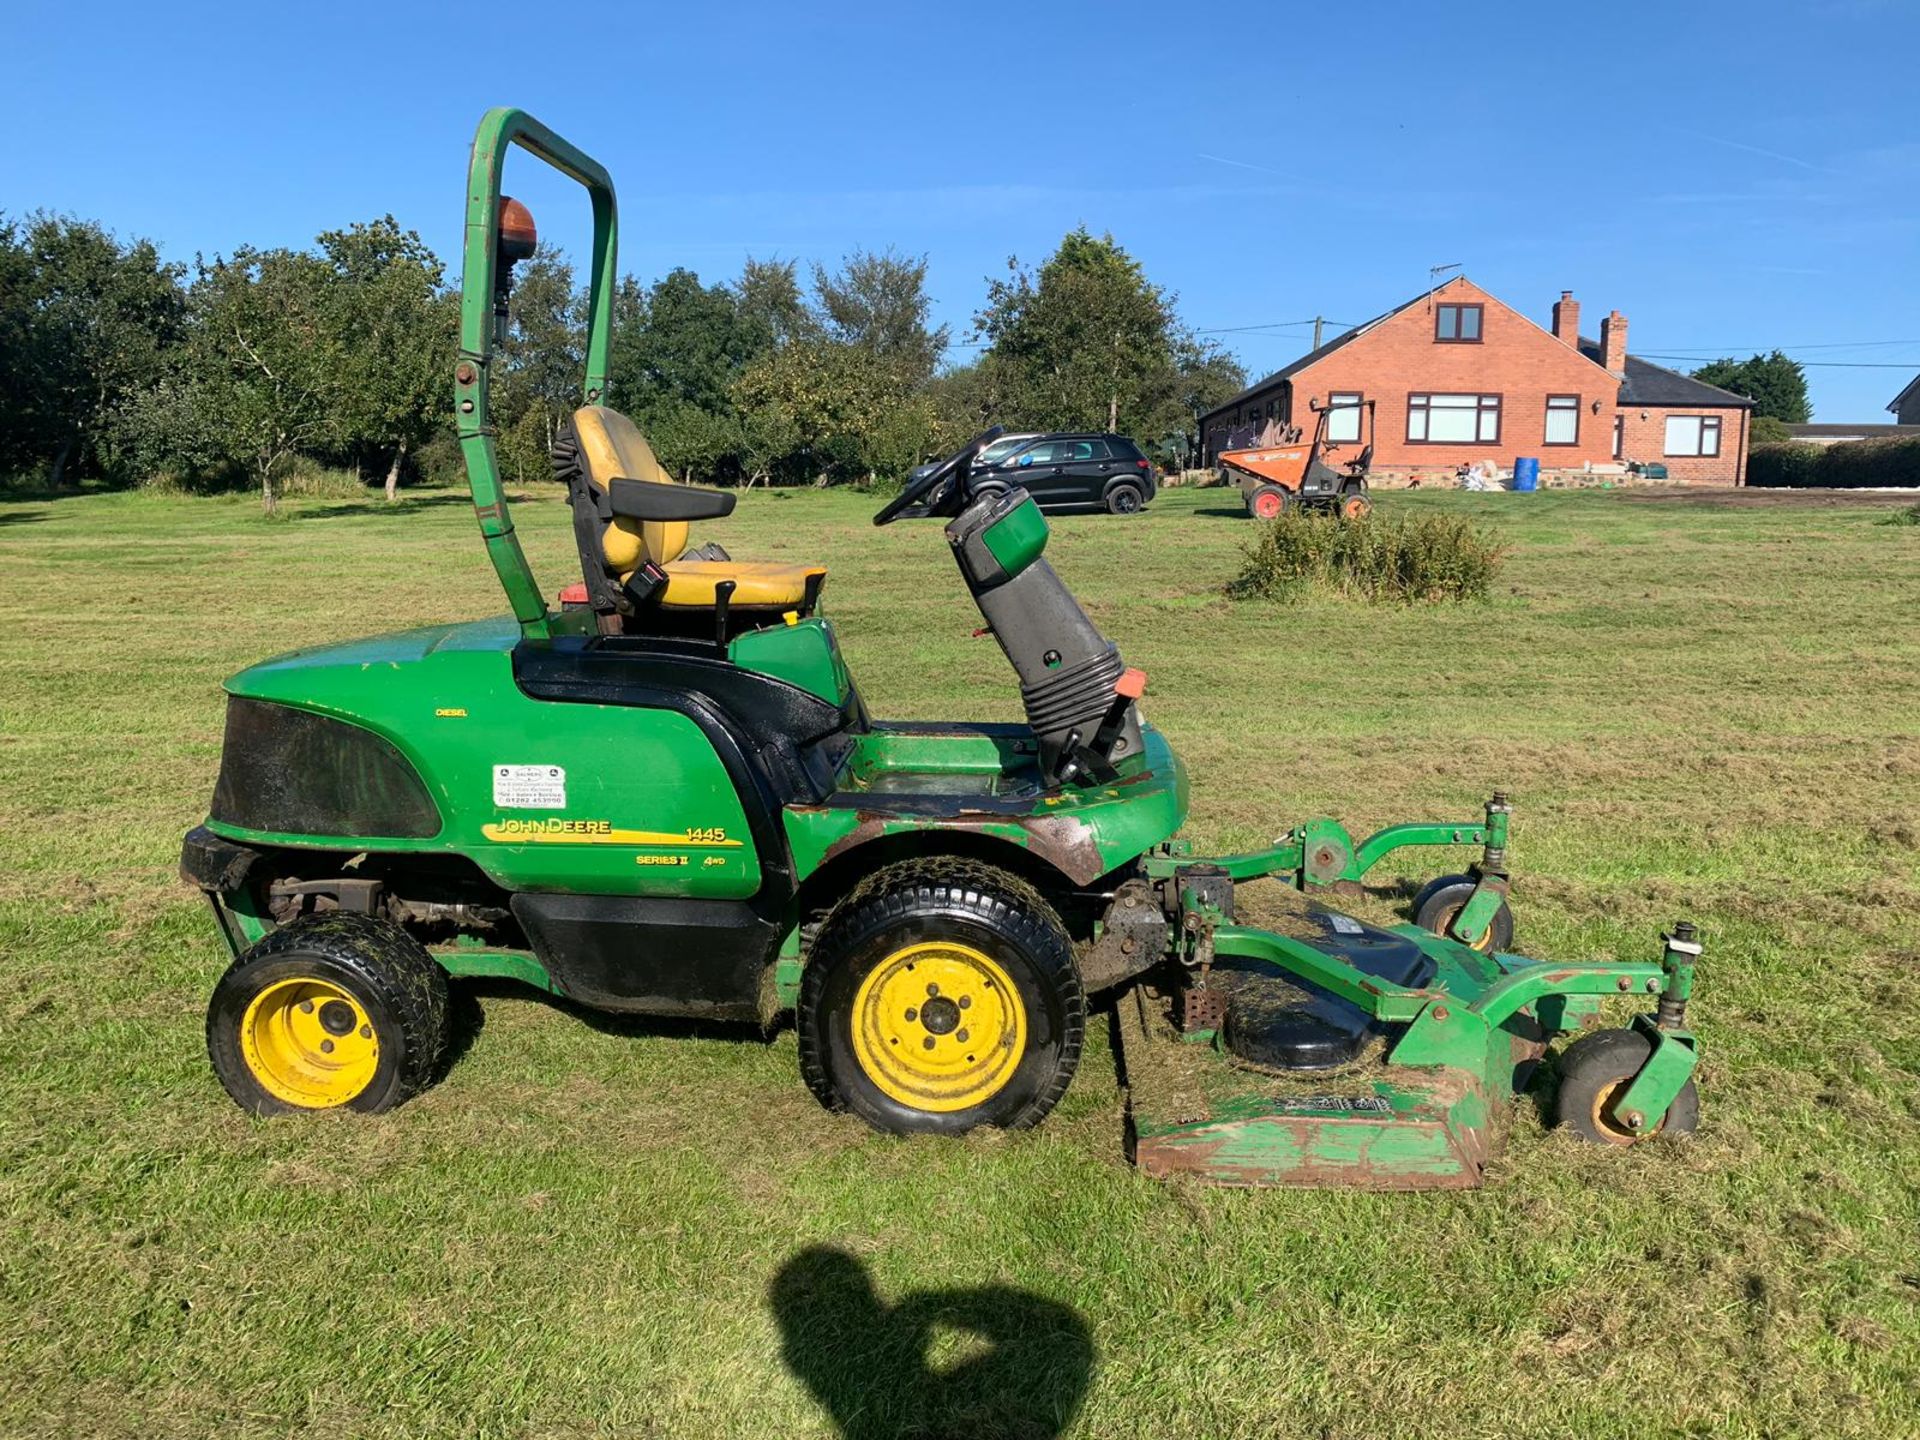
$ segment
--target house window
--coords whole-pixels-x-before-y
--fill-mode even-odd
[[[1576,395],[1549,395],[1546,400],[1544,445],[1577,445],[1579,438],[1580,410],[1580,397]]]
[[[1721,419],[1716,416],[1670,415],[1665,420],[1664,455],[1678,457],[1717,457],[1720,453]]]
[[[1612,458],[1617,461],[1622,459],[1624,451],[1624,415],[1616,414],[1613,424],[1612,433]]]
[[[1442,343],[1479,343],[1482,337],[1482,306],[1478,304],[1443,304],[1437,306],[1435,312],[1435,341]]]
[[[1411,394],[1408,400],[1407,440],[1412,443],[1485,444],[1498,443],[1500,436],[1501,397],[1497,394]]]
[[[1329,396],[1329,413],[1327,418],[1326,441],[1330,443],[1357,443],[1361,437],[1361,407],[1364,398],[1359,392],[1332,392]]]

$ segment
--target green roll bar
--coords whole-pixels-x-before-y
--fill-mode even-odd
[[[515,533],[501,481],[490,413],[490,367],[495,341],[492,306],[497,269],[502,168],[508,144],[520,146],[585,187],[591,196],[594,220],[584,401],[594,405],[606,399],[612,308],[617,266],[617,207],[613,181],[605,168],[522,110],[496,106],[482,117],[473,140],[468,177],[459,348],[454,377],[456,427],[474,506],[487,551],[524,636],[543,639],[550,633],[551,615]]]

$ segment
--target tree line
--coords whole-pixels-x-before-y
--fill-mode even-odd
[[[0,221],[0,477],[25,476],[57,489],[88,483],[254,486],[271,512],[284,476],[303,459],[384,481],[389,499],[409,477],[450,478],[460,473],[449,402],[459,303],[440,258],[390,216],[319,235],[310,249],[242,249],[188,266],[165,260],[148,240],[121,241],[92,221],[42,214]],[[1173,297],[1112,239],[1080,228],[1037,267],[1010,260],[972,320],[964,363],[949,363],[950,327],[932,325],[926,258],[857,250],[834,268],[750,257],[737,278],[714,284],[680,268],[649,284],[625,275],[614,293],[609,382],[612,402],[635,418],[670,471],[713,484],[887,481],[994,422],[1021,429],[1117,429],[1177,466],[1195,451],[1197,417],[1244,386],[1240,365],[1181,322]],[[506,475],[521,483],[548,475],[547,449],[580,395],[587,298],[567,257],[545,245],[520,265],[491,389]]]

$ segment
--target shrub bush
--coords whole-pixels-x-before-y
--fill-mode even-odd
[[[1814,486],[1817,482],[1813,477],[1822,452],[1822,447],[1804,442],[1783,442],[1778,443],[1754,444],[1750,449],[1747,476],[1747,485],[1763,488],[1780,488]]]
[[[1458,516],[1429,514],[1412,517],[1345,519],[1326,511],[1310,512],[1295,509],[1263,524],[1245,550],[1245,568],[1227,587],[1232,598],[1290,601],[1313,589],[1376,603],[1402,603],[1485,600],[1508,550],[1495,533]]]
[[[1816,472],[1818,485],[1836,488],[1920,486],[1920,437],[1852,442],[1828,447],[1821,457]]]
[[[1920,438],[1853,441],[1824,447],[1798,442],[1773,445],[1754,445],[1749,453],[1748,484],[1758,487],[1865,488],[1892,487],[1920,487]]]

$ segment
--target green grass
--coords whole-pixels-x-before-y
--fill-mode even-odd
[[[272,651],[502,608],[460,497],[426,492],[401,507],[305,498],[265,523],[253,497],[98,496],[0,503],[0,1431],[8,1435],[832,1435],[803,1373],[861,1435],[894,1433],[927,1396],[945,1407],[922,1433],[1044,1435],[1049,1406],[1080,1436],[1894,1435],[1920,1426],[1920,566],[1871,499],[1723,504],[1611,494],[1384,496],[1382,510],[1486,516],[1514,548],[1490,604],[1400,609],[1313,599],[1289,607],[1223,599],[1248,531],[1233,495],[1172,490],[1139,520],[1062,519],[1049,554],[1151,684],[1146,706],[1192,767],[1195,839],[1243,847],[1317,811],[1360,825],[1471,814],[1496,785],[1515,791],[1520,947],[1539,956],[1653,955],[1660,926],[1689,914],[1709,944],[1697,1001],[1704,1120],[1695,1139],[1600,1155],[1544,1132],[1526,1104],[1486,1189],[1464,1194],[1241,1193],[1148,1182],[1126,1168],[1111,1055],[1098,1035],[1061,1110],[1035,1134],[900,1143],[820,1111],[798,1083],[793,1035],[605,1023],[500,987],[467,990],[467,1047],[441,1086],[389,1117],[254,1122],[226,1102],[202,1054],[202,1004],[224,961],[208,917],[172,874],[180,834],[202,817],[217,757],[223,675]],[[829,561],[828,607],[877,714],[1016,718],[1017,692],[929,524],[868,527],[869,498],[813,492],[751,494],[718,533],[737,556]],[[515,513],[550,587],[567,579],[567,517],[546,489]]]

